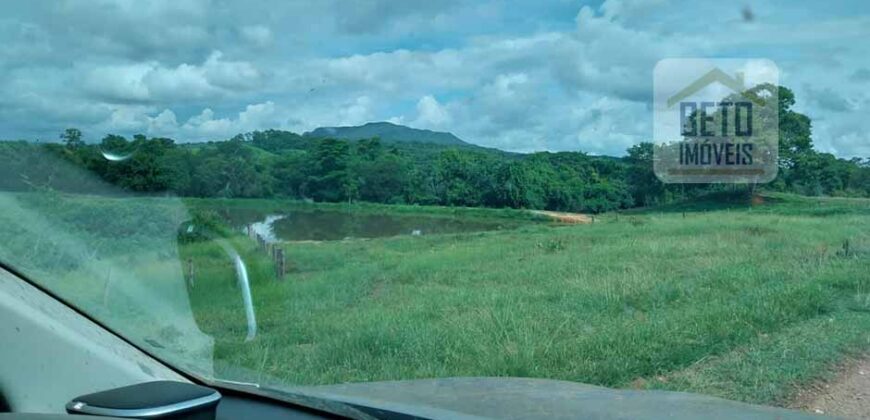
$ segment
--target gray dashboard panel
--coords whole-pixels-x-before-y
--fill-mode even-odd
[[[145,381],[164,380],[186,381],[186,379],[38,289],[5,270],[0,269],[0,393],[12,410],[22,412],[65,413],[64,403],[77,396]]]

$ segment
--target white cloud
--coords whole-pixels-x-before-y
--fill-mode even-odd
[[[204,109],[201,113],[188,119],[183,125],[177,127],[179,134],[194,140],[212,140],[229,138],[236,134],[241,133],[272,128],[285,128],[285,122],[281,120],[280,115],[272,101],[248,105],[233,118],[226,117],[222,118],[216,118],[214,112],[209,108]]]
[[[158,136],[171,136],[177,132],[178,124],[176,116],[174,112],[168,109],[165,109],[155,117],[149,119],[149,123],[147,131],[150,134]]]
[[[417,110],[418,116],[413,125],[423,128],[443,128],[447,127],[449,130],[449,125],[452,121],[449,111],[444,107],[431,95],[426,95],[417,102]]]
[[[204,98],[217,96],[221,91],[218,87],[210,83],[202,68],[186,64],[182,64],[174,68],[164,68],[156,65],[142,77],[141,82],[147,87],[148,99],[162,101],[184,98]]]
[[[219,51],[214,51],[205,62],[201,70],[204,77],[210,84],[216,87],[231,90],[241,90],[250,89],[258,86],[262,81],[262,74],[254,65],[248,62],[240,61],[230,61],[222,60],[224,54]]]
[[[109,100],[144,102],[149,100],[151,96],[150,90],[143,79],[154,69],[154,63],[142,63],[144,64],[120,65],[111,65],[90,69],[84,77],[83,87],[87,92]]]
[[[181,128],[187,134],[197,139],[219,139],[226,138],[233,128],[233,122],[228,118],[214,118],[214,112],[210,109],[206,107],[200,114],[189,119]]]
[[[344,107],[339,110],[337,119],[338,125],[355,125],[362,124],[369,121],[374,117],[371,109],[372,103],[371,99],[367,96],[360,96],[342,106]]]
[[[4,137],[36,137],[74,125],[98,137],[108,131],[147,132],[187,141],[229,137],[239,132],[273,127],[305,131],[324,125],[346,125],[386,120],[453,132],[468,141],[513,150],[579,150],[620,155],[630,143],[650,139],[650,102],[653,65],[663,57],[743,55],[771,58],[782,68],[782,83],[795,89],[799,110],[813,117],[814,139],[819,148],[847,156],[867,153],[864,116],[870,109],[868,95],[854,85],[862,82],[860,69],[870,68],[870,46],[865,42],[870,16],[852,5],[775,2],[753,5],[754,22],[741,22],[741,6],[726,2],[682,4],[664,0],[605,0],[598,8],[555,2],[489,0],[471,5],[452,1],[421,4],[399,0],[366,0],[349,5],[334,2],[274,1],[260,9],[244,3],[217,4],[210,0],[163,0],[144,3],[132,0],[103,0],[87,3],[67,1],[21,2],[9,7],[0,23],[0,78],[0,134]]]
[[[192,141],[219,140],[229,138],[239,133],[272,128],[286,128],[286,121],[282,120],[281,114],[272,101],[247,105],[233,117],[218,117],[211,108],[204,108],[197,114],[180,123],[175,112],[170,109],[164,109],[158,113],[153,106],[131,105],[118,105],[110,112],[107,118],[95,126],[103,133],[118,133],[127,134],[142,133],[151,136],[167,137]]]
[[[605,0],[600,7],[605,18],[612,20],[618,20],[625,21],[644,16],[656,8],[664,7],[670,1],[666,0]]]
[[[248,105],[245,110],[239,113],[239,124],[245,127],[258,128],[264,128],[271,124],[276,124],[276,111],[274,103],[270,101],[264,103]]]
[[[243,26],[240,30],[242,37],[247,41],[259,47],[264,47],[269,45],[274,40],[270,28],[264,25],[258,25],[253,25]]]
[[[96,126],[107,133],[142,132],[148,125],[150,120],[147,114],[153,110],[149,107],[137,106],[120,106],[111,111],[107,119]]]
[[[221,51],[213,51],[202,65],[180,64],[174,67],[167,67],[153,61],[129,64],[100,66],[88,69],[82,69],[85,73],[82,87],[87,93],[108,101],[125,102],[152,102],[218,98],[236,92],[249,90],[258,87],[262,81],[261,73],[249,62],[224,60]]]

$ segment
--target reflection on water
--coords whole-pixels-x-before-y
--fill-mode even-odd
[[[275,242],[281,239],[277,237],[274,227],[273,228],[275,222],[286,217],[285,215],[267,215],[263,220],[249,224],[245,227],[246,233],[253,233],[268,242]]]
[[[404,235],[424,235],[483,231],[514,228],[518,226],[516,221],[434,216],[369,214],[327,210],[293,211],[281,214],[265,214],[239,209],[225,209],[219,212],[232,224],[239,229],[251,229],[269,241],[275,240],[292,241],[317,240],[340,240],[348,238],[371,238]]]

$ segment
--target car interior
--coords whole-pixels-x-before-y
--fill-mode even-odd
[[[364,413],[357,410],[340,414],[305,407],[235,391],[229,386],[218,389],[197,384],[194,380],[168,367],[131,344],[12,272],[2,269],[0,273],[0,313],[4,337],[0,352],[0,419],[109,418],[224,419],[252,418],[267,419],[303,419],[343,417],[349,414],[355,417],[365,417]]]

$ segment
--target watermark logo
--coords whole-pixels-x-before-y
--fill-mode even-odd
[[[654,71],[654,172],[665,183],[765,183],[773,180],[777,173],[779,123],[778,116],[778,69],[772,61],[760,59],[665,59],[658,63]]]

